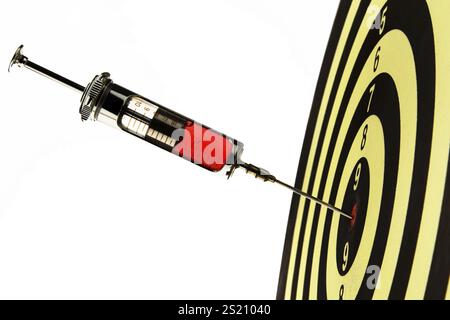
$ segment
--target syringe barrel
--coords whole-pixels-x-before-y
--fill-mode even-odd
[[[91,119],[109,124],[165,150],[184,158],[210,171],[219,171],[228,165],[234,166],[240,162],[240,156],[243,150],[243,144],[235,139],[201,124],[112,82],[109,78],[109,74],[103,74],[98,76],[87,86],[83,95],[80,111],[83,120]]]

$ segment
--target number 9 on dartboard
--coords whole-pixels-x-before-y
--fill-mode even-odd
[[[294,194],[287,229],[278,290],[278,299],[449,299],[450,245],[450,25],[450,0],[418,0],[402,1],[388,0],[370,1],[341,1],[328,44],[312,107],[301,156],[295,186],[351,214],[352,219],[325,213],[329,209]]]

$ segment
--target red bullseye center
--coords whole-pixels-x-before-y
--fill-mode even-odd
[[[351,228],[353,228],[354,224],[355,224],[358,212],[358,204],[356,203],[355,202],[352,208],[351,213],[352,218],[350,224],[351,224]]]

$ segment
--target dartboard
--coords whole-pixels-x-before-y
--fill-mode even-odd
[[[293,196],[287,230],[277,297],[283,299],[450,299],[449,279],[450,265],[450,54],[450,0],[386,0],[372,1],[348,0],[340,3],[321,70],[303,145],[295,186],[347,212],[353,219],[348,219],[325,207],[298,196]]]

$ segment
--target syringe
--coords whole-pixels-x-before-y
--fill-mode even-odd
[[[16,51],[9,65],[8,71],[15,65],[22,66],[67,86],[81,93],[81,104],[79,110],[82,121],[90,120],[102,122],[117,128],[196,164],[207,170],[215,172],[228,168],[226,174],[229,179],[237,168],[242,168],[248,173],[264,181],[276,183],[285,187],[297,194],[326,207],[351,220],[352,217],[336,207],[325,202],[277,179],[266,170],[251,164],[242,161],[243,143],[224,134],[214,130],[116,84],[110,78],[109,73],[103,73],[95,76],[86,88],[31,61],[22,52],[23,44]]]

